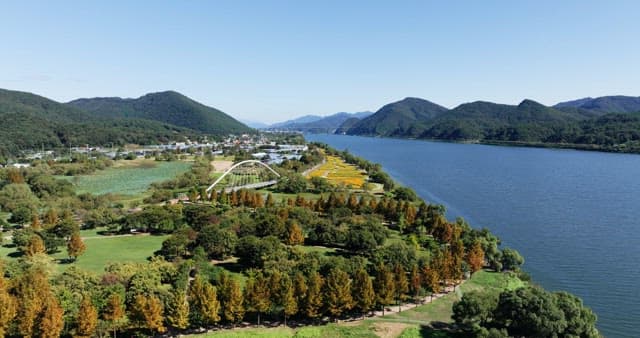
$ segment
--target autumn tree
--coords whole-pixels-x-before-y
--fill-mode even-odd
[[[59,338],[64,326],[64,320],[63,316],[64,312],[57,300],[53,295],[49,295],[45,300],[41,316],[39,319],[39,325],[38,327],[41,338]]]
[[[78,312],[76,316],[76,332],[75,337],[89,337],[93,336],[96,330],[98,322],[98,315],[97,311],[95,307],[92,303],[89,297],[85,296],[82,301],[79,308]]]
[[[169,300],[167,305],[166,314],[166,318],[168,323],[173,327],[179,329],[185,329],[189,327],[189,305],[187,301],[187,296],[185,291],[177,290],[172,292]]]
[[[303,311],[304,309],[308,291],[307,281],[302,272],[297,272],[295,276],[293,281],[294,287],[294,294],[296,299],[297,305],[299,311]]]
[[[153,332],[162,333],[166,331],[163,322],[164,318],[163,311],[164,313],[164,308],[160,299],[154,295],[144,295],[140,294],[135,296],[132,311],[133,318],[143,327]]]
[[[286,234],[287,232],[287,238],[286,243],[289,245],[302,245],[304,242],[304,235],[303,235],[301,227],[295,222],[288,222],[287,225]]]
[[[314,319],[318,318],[322,314],[321,310],[323,303],[323,292],[322,292],[324,281],[322,277],[318,272],[314,272],[309,276],[307,284],[308,287],[304,310],[307,317]]]
[[[24,250],[25,255],[29,257],[33,257],[37,254],[45,253],[46,252],[46,248],[44,242],[40,236],[36,234],[33,234],[30,238]]]
[[[36,267],[32,267],[23,273],[15,282],[14,290],[18,306],[18,311],[17,315],[18,321],[18,333],[23,336],[33,336],[36,332],[38,328],[38,319],[42,314],[48,299],[53,297],[46,273],[43,269]],[[55,310],[51,305],[49,311]]]
[[[394,297],[395,293],[395,282],[393,274],[385,265],[381,264],[377,269],[376,273],[376,277],[374,282],[374,288],[376,292],[377,300],[378,304],[382,305],[383,313],[384,317],[385,307],[393,302]]]
[[[440,293],[440,276],[438,270],[429,265],[425,265],[422,269],[422,278],[424,287],[431,292],[431,301],[434,293]]]
[[[356,272],[353,282],[353,286],[352,289],[353,293],[354,307],[362,313],[363,315],[369,312],[375,303],[376,297],[371,278],[365,270],[362,268]]]
[[[0,260],[0,337],[4,337],[9,326],[12,322],[16,316],[17,312],[18,305],[16,299],[9,293],[9,289],[8,280],[4,276],[3,262]]]
[[[484,265],[484,252],[482,248],[480,241],[476,240],[473,245],[467,256],[467,260],[472,272],[480,271]]]
[[[395,265],[394,271],[395,283],[394,287],[395,291],[395,296],[397,303],[399,307],[399,313],[401,310],[402,303],[406,296],[406,294],[409,290],[409,281],[407,280],[407,276],[405,271],[401,264]]]
[[[240,283],[234,278],[226,276],[220,288],[220,296],[224,318],[228,321],[234,324],[242,320],[244,316],[245,311],[243,303],[244,299],[240,285]]]
[[[351,293],[351,281],[347,273],[338,268],[333,268],[327,276],[324,286],[325,304],[328,312],[334,317],[338,317],[353,307],[353,299]]]
[[[86,246],[83,241],[81,237],[79,232],[74,232],[71,236],[67,244],[67,251],[70,258],[75,261],[79,256],[83,254],[86,249]]]
[[[109,323],[109,327],[110,326],[114,333],[114,337],[116,336],[117,330],[124,318],[125,314],[124,303],[123,305],[122,299],[119,294],[114,292],[107,298],[106,303],[103,309],[102,314],[102,318]]]
[[[30,226],[33,230],[37,231],[41,230],[42,226],[42,224],[39,217],[37,213],[34,213],[32,217],[32,221]]]
[[[253,312],[256,312],[258,321],[257,325],[260,326],[260,318],[261,314],[267,311],[271,305],[269,288],[267,284],[267,280],[261,272],[256,272],[258,273],[251,274],[247,280],[245,287],[245,295],[244,295],[246,310]]]
[[[409,279],[409,290],[413,297],[416,299],[418,298],[421,288],[422,281],[422,277],[419,270],[418,266],[415,264],[413,264]]]
[[[287,317],[294,315],[298,312],[298,308],[297,301],[295,295],[295,289],[293,283],[291,279],[288,275],[284,275],[281,281],[280,290],[280,302],[283,308],[284,318],[284,325],[287,326]]]
[[[208,326],[214,324],[220,320],[219,312],[220,308],[220,304],[218,300],[216,289],[213,285],[198,275],[192,283],[190,291],[191,314],[194,323],[201,325]]]

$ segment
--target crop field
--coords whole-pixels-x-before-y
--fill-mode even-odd
[[[309,178],[318,176],[326,178],[331,183],[335,185],[340,185],[351,186],[357,188],[361,188],[365,182],[366,174],[355,166],[347,163],[337,156],[327,156],[326,162],[314,170],[308,173],[307,177]]]
[[[84,175],[72,177],[65,176],[60,178],[68,179],[74,184],[78,193],[90,193],[98,195],[109,193],[121,195],[134,195],[142,193],[146,191],[151,183],[170,179],[186,171],[191,167],[190,163],[180,161],[168,162],[158,162],[151,160],[137,161],[134,165],[126,165],[117,164],[110,168],[98,171],[90,175]]]

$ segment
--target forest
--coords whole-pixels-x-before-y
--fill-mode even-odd
[[[312,144],[300,160],[285,161],[275,168],[285,177],[270,190],[213,191],[210,195],[204,191],[211,175],[210,157],[195,158],[191,170],[170,180],[152,185],[150,197],[135,209],[127,209],[111,195],[76,194],[72,183],[52,176],[60,164],[38,162],[31,168],[0,170],[0,208],[12,216],[1,226],[12,233],[8,244],[16,249],[16,259],[4,261],[0,278],[0,336],[76,337],[178,334],[269,323],[308,325],[361,318],[406,302],[420,303],[432,295],[456,288],[473,274],[484,269],[528,279],[520,269],[525,259],[514,249],[500,247],[500,240],[487,229],[474,229],[462,219],[446,220],[444,207],[422,201],[410,188],[397,185],[378,165],[320,144]],[[455,325],[447,329],[454,336],[501,337],[530,335],[544,337],[562,336],[597,337],[594,314],[575,297],[565,293],[550,293],[528,283],[524,288],[498,293],[469,292],[453,306]],[[79,232],[96,228],[112,236],[167,236],[159,249],[146,263],[112,262],[98,275],[75,266],[89,248]],[[374,193],[330,183],[322,176],[307,180],[301,172],[321,164],[325,155],[335,156],[367,172],[369,181],[384,185],[384,193]],[[178,191],[186,191],[188,202],[175,204],[163,203]],[[58,269],[51,255],[66,250],[65,269]],[[97,164],[86,158],[86,162],[64,164],[65,168],[81,165],[95,171]]]

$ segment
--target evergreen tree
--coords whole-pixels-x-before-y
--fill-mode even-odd
[[[351,281],[348,274],[338,268],[333,268],[327,276],[324,286],[325,304],[328,312],[334,317],[338,317],[353,307],[353,299],[351,293]]]
[[[92,303],[89,297],[85,296],[82,301],[79,308],[78,312],[76,316],[76,324],[77,324],[75,337],[92,337],[96,330],[98,322],[98,315],[97,311],[95,307]]]
[[[360,311],[363,315],[369,312],[375,303],[376,297],[371,278],[365,270],[362,268],[356,272],[355,277],[353,283],[353,293],[354,307]]]
[[[393,302],[394,297],[395,293],[395,282],[393,274],[385,265],[381,264],[377,269],[376,277],[374,283],[374,288],[376,291],[377,303],[381,305],[383,310],[383,315],[384,317],[385,307]]]

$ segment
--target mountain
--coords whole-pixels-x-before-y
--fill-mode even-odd
[[[239,119],[239,121],[251,128],[258,129],[262,129],[267,128],[270,126],[267,124],[262,122],[249,120],[243,119]]]
[[[372,114],[373,113],[366,111],[368,112],[362,112],[352,113],[342,112],[323,117],[306,122],[300,122],[300,118],[292,121],[299,121],[280,124],[277,129],[285,129],[295,131],[318,133],[333,133],[338,128],[347,120],[351,118],[361,119]]]
[[[447,112],[447,108],[441,106],[423,99],[409,97],[397,102],[391,103],[384,106],[374,114],[361,120],[348,130],[346,134],[355,135],[396,136],[404,136],[411,137],[419,136],[419,131],[427,121]]]
[[[553,107],[560,109],[574,108],[599,113],[627,113],[640,112],[640,97],[622,96],[602,96],[604,97],[592,98],[586,98],[570,101],[558,103]]]
[[[181,140],[186,136],[194,136],[199,133],[189,129],[155,121],[140,119],[132,119],[97,117],[78,108],[64,104],[30,93],[0,89],[0,118],[3,122],[0,126],[0,157],[15,157],[22,151],[29,149],[37,149],[41,147],[55,148],[88,144],[97,145],[134,143],[143,144]]]
[[[127,99],[112,97],[77,99],[68,103],[68,105],[85,111],[96,117],[119,118],[133,118],[150,120],[187,128],[205,133],[214,134],[244,133],[251,132],[250,128],[219,110],[204,105],[174,91],[166,91],[147,94],[136,99]]]
[[[335,131],[335,134],[346,134],[346,132],[354,126],[359,122],[360,122],[360,119],[355,117],[351,117],[343,122]]]
[[[288,125],[295,124],[299,124],[312,122],[317,121],[323,118],[322,116],[312,115],[306,115],[301,117],[286,121],[273,124],[269,126],[269,128],[274,129],[282,128],[286,129]]]

